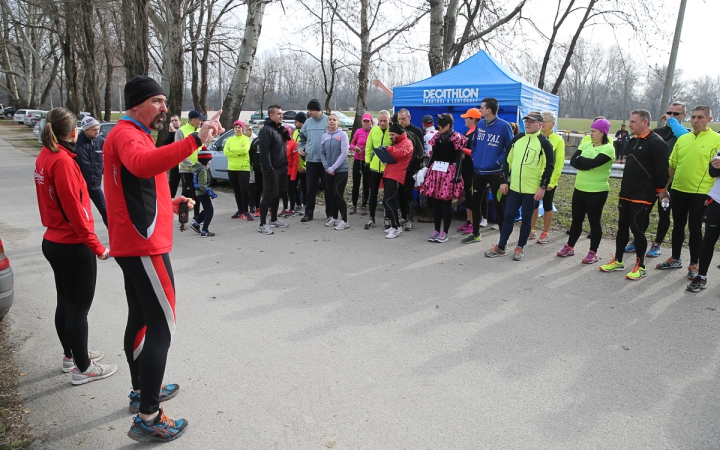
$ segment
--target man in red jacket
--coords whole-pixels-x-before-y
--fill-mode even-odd
[[[177,213],[181,202],[187,202],[190,209],[194,202],[182,196],[172,201],[165,173],[190,155],[204,142],[209,142],[218,134],[224,131],[218,122],[219,112],[198,131],[179,141],[156,149],[150,132],[162,128],[166,110],[166,96],[162,87],[148,76],[137,76],[126,84],[124,90],[126,113],[110,133],[106,141],[104,151],[104,184],[106,196],[111,254],[123,270],[129,313],[125,334],[124,345],[130,369],[133,390],[130,394],[130,412],[139,412],[127,436],[138,441],[164,441],[173,440],[184,432],[188,423],[186,419],[172,420],[165,415],[159,403],[175,396],[179,389],[178,385],[162,385],[168,351],[175,326],[175,288],[169,254],[172,248],[173,212]]]

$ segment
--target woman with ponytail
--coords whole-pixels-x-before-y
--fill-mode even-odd
[[[116,364],[100,364],[96,362],[104,356],[104,352],[88,352],[88,329],[87,316],[94,296],[97,269],[95,257],[102,260],[108,259],[109,249],[102,245],[95,234],[90,199],[86,183],[75,160],[75,143],[78,135],[76,116],[65,108],[55,108],[47,114],[45,126],[41,133],[43,147],[37,158],[34,175],[39,208],[42,224],[47,228],[42,243],[43,253],[53,269],[57,296],[57,304],[55,314],[55,327],[64,352],[62,371],[72,373],[71,383],[77,385],[109,377],[118,369]]]

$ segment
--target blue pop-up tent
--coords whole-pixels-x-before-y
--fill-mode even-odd
[[[464,120],[459,116],[472,107],[479,108],[483,98],[492,97],[497,99],[500,107],[498,115],[509,122],[516,122],[523,129],[521,118],[531,111],[553,111],[557,116],[559,109],[559,98],[532,85],[526,80],[511,71],[482,50],[463,62],[439,74],[415,83],[393,89],[393,105],[396,111],[401,108],[406,108],[410,111],[413,123],[419,127],[423,115],[429,114],[434,116],[441,113],[451,113],[455,120],[455,131],[465,132]]]

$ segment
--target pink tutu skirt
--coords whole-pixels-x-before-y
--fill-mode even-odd
[[[448,172],[432,171],[432,164],[427,173],[424,183],[420,189],[420,193],[425,196],[445,201],[457,199],[463,195],[464,191],[464,184],[461,178],[457,184],[453,181],[456,174],[456,166],[453,164],[448,167]]]

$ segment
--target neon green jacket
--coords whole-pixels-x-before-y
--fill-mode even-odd
[[[180,173],[181,172],[189,173],[192,172],[192,165],[197,162],[197,153],[201,148],[203,146],[200,146],[187,158],[179,164]],[[198,130],[188,122],[180,127],[177,131],[182,133],[182,138],[185,138],[194,132]],[[176,136],[176,141],[179,140]]]
[[[306,161],[304,157],[300,156],[298,156],[298,170],[307,168],[306,167]],[[299,144],[300,138],[300,131],[299,129],[295,129],[292,136],[293,140]]]
[[[672,188],[680,192],[691,193],[707,194],[713,186],[715,179],[708,174],[709,161],[720,151],[720,135],[709,128],[696,135],[692,132],[684,135],[677,139],[669,159],[669,166],[676,170],[672,184]]]
[[[554,149],[554,158],[555,164],[548,187],[556,188],[564,165],[565,157],[565,142],[560,136],[553,132],[547,137]]]
[[[533,134],[521,133],[515,137],[503,167],[503,174],[504,184],[510,179],[510,189],[521,194],[535,194],[539,187],[547,189],[554,168],[555,152],[552,145],[548,139],[539,132]]]
[[[381,146],[390,146],[391,142],[388,129],[383,130],[378,126],[374,126],[369,133],[366,144],[365,161],[369,166],[371,171],[383,173],[385,169],[385,165],[375,156],[374,149]]]
[[[249,153],[250,143],[251,145],[250,138],[242,134],[238,136],[232,136],[227,139],[224,145],[223,150],[224,155],[227,157],[227,169],[235,171],[250,171],[251,169]]]

